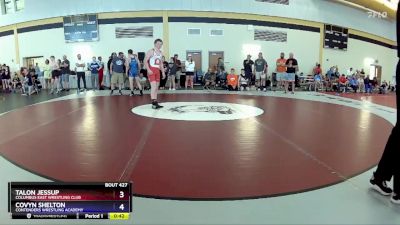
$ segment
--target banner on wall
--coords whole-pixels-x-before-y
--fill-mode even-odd
[[[153,26],[142,26],[140,27],[117,27],[115,28],[115,32],[116,38],[153,38]]]

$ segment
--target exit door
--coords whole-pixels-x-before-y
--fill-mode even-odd
[[[221,58],[223,59],[224,57],[224,52],[222,51],[210,51],[209,54],[209,68],[210,68],[215,71],[217,70],[218,59]]]
[[[379,84],[381,83],[382,73],[382,66],[373,64],[370,67],[370,74],[372,78],[375,78],[376,77],[378,81],[378,85]]]
[[[44,64],[45,60],[43,56],[35,56],[31,57],[24,57],[23,60],[23,66],[28,68],[33,67],[35,67],[37,63],[39,67],[42,67]]]

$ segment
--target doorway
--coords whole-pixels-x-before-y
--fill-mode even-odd
[[[370,74],[371,78],[375,78],[376,77],[379,85],[381,83],[382,73],[382,66],[374,64],[371,64],[370,69]]]
[[[24,57],[23,60],[23,66],[29,68],[32,66],[33,67],[35,67],[37,63],[40,68],[44,66],[45,60],[43,56],[33,56],[31,57]]]
[[[210,51],[209,54],[209,68],[213,69],[215,71],[217,70],[218,60],[220,58],[224,59],[224,52],[222,51]]]

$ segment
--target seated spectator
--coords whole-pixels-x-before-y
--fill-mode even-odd
[[[321,74],[315,74],[314,77],[314,87],[316,92],[320,87],[321,91],[323,88],[323,83],[322,79]]]
[[[323,77],[323,83],[325,87],[325,91],[327,92],[332,90],[332,86],[333,80],[327,76]]]
[[[224,88],[226,87],[227,73],[223,70],[219,71],[219,72],[216,77],[217,84],[221,87]]]
[[[387,93],[388,87],[389,86],[387,82],[384,80],[381,84],[379,88],[379,94],[385,94]]]
[[[140,82],[141,86],[143,89],[144,90],[148,90],[150,89],[148,79],[147,81],[146,75],[147,74],[143,73],[147,71],[140,70],[139,77]]]
[[[313,70],[313,74],[314,76],[317,75],[321,75],[322,73],[321,65],[317,63],[316,64],[316,65]]]
[[[266,89],[270,88],[272,91],[272,86],[271,88],[272,82],[272,76],[267,76],[266,78],[265,85]]]
[[[29,73],[27,68],[26,67],[22,67],[20,71],[22,75],[24,78],[22,83],[22,87],[21,91],[23,96],[31,95],[33,88],[33,82],[31,74]]]
[[[240,91],[241,91],[248,90],[246,91],[250,90],[249,85],[250,80],[248,79],[250,78],[246,77],[244,69],[242,69],[241,72],[240,76],[239,74],[239,79]]]
[[[331,83],[332,87],[332,90],[335,92],[339,92],[339,78],[335,77],[334,77],[332,81],[332,85]]]
[[[354,75],[350,78],[349,82],[350,86],[353,90],[356,94],[359,86],[358,85],[358,80],[357,80],[355,75]]]
[[[374,77],[372,81],[371,80],[372,91],[376,90],[376,92],[379,88],[379,83],[377,79],[377,77]]]
[[[334,75],[334,67],[332,67],[327,71],[326,75],[327,79],[331,80]]]
[[[343,91],[341,92],[345,93],[347,88],[348,82],[348,81],[345,75],[343,73],[342,75],[339,79],[339,92]]]
[[[32,89],[29,93],[28,91],[28,95],[31,95],[35,93],[38,94],[39,90],[39,84],[41,88],[41,86],[40,82],[38,78],[38,74],[36,74],[34,69],[31,69],[29,72],[28,78],[30,78],[32,83]],[[28,86],[29,88],[29,85]]]
[[[15,73],[12,80],[12,88],[14,93],[18,90],[22,88],[22,84],[20,79],[17,73]]]
[[[367,75],[364,80],[365,89],[365,93],[372,93],[372,81],[370,79],[369,75]]]
[[[396,85],[392,84],[391,83],[389,80],[389,85],[388,89],[393,92],[395,91],[395,86]]]
[[[229,91],[237,91],[238,89],[238,75],[235,74],[235,69],[233,68],[232,67],[231,72],[228,76],[227,74],[227,87]]]
[[[205,86],[204,84],[204,89],[208,89],[209,90],[211,86],[215,88],[215,83],[216,75],[214,71],[210,68],[209,68],[207,72],[205,74],[203,78],[204,80]]]

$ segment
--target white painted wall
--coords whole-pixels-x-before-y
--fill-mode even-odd
[[[341,26],[357,29],[363,31],[368,32],[394,40],[396,36],[395,31],[395,23],[386,20],[378,19],[369,19],[366,12],[335,3],[331,0],[291,0],[289,6],[277,4],[256,2],[253,0],[151,0],[142,1],[144,0],[93,0],[89,1],[77,0],[25,0],[25,10],[12,14],[0,16],[0,26],[41,19],[62,16],[89,13],[131,11],[156,10],[181,10],[204,11],[247,13],[262,15],[278,16],[334,24]]]
[[[127,54],[127,50],[131,49],[137,52],[140,51],[146,51],[152,47],[154,39],[162,36],[163,29],[161,23],[155,24],[141,23],[143,24],[120,24],[100,25],[99,28],[100,41],[96,42],[72,43],[65,43],[64,36],[64,30],[61,28],[31,32],[19,34],[20,53],[21,61],[24,57],[41,56],[48,58],[53,54],[57,59],[62,57],[65,53],[70,60],[75,60],[78,53],[81,53],[83,59],[88,61],[91,60],[92,56],[102,56],[104,61],[107,61],[111,53],[121,51]],[[149,25],[154,27],[154,38],[116,39],[115,36],[115,27],[140,26],[149,26]]]
[[[270,66],[269,70],[274,72],[276,67],[275,62],[281,52],[285,52],[287,57],[290,51],[294,53],[299,62],[300,71],[309,72],[319,59],[319,45],[320,37],[319,33],[286,29],[259,27],[255,26],[254,29],[266,29],[278,31],[284,31],[288,33],[288,43],[277,42],[254,41],[254,30],[248,30],[248,26],[244,25],[210,24],[196,23],[170,23],[170,54],[178,53],[183,61],[187,50],[202,50],[202,71],[207,70],[209,63],[209,51],[223,51],[227,69],[232,67],[239,71],[243,66],[243,61],[249,53],[253,56],[252,59],[255,60],[259,51],[263,52],[264,57]],[[197,36],[187,36],[187,28],[201,28],[201,35]],[[224,29],[224,36],[209,36],[210,29]]]
[[[10,35],[6,36],[0,37],[0,63],[9,65],[11,68],[9,69],[15,70],[15,63],[13,62],[16,62],[15,49],[15,44],[14,35]]]
[[[366,73],[368,74],[371,65],[377,60],[380,62],[378,64],[382,66],[382,80],[391,81],[393,76],[395,75],[395,72],[397,60],[397,51],[377,45],[353,39],[349,39],[347,51],[343,51],[328,49],[324,49],[323,54],[323,70],[326,71],[329,67],[334,65],[338,65],[340,73],[345,73],[351,66],[354,70],[363,68]]]
[[[202,68],[204,72],[208,67],[208,51],[224,51],[228,68],[233,67],[239,70],[242,66],[242,62],[248,53],[252,54],[254,60],[261,50],[270,66],[270,72],[275,70],[275,60],[283,50],[286,54],[293,52],[298,60],[301,72],[310,73],[314,65],[319,59],[319,33],[278,28],[256,27],[253,29],[265,29],[288,32],[288,42],[284,43],[276,42],[253,41],[253,30],[249,30],[247,25],[210,24],[200,23],[169,23],[170,33],[170,54],[178,53],[183,60],[187,50],[202,50]],[[130,48],[137,52],[146,51],[153,46],[153,40],[157,37],[163,37],[163,28],[161,23],[156,24],[143,23],[139,24],[121,24],[99,25],[100,42],[72,43],[64,43],[63,28],[23,33],[19,34],[20,56],[21,63],[24,57],[41,56],[47,58],[52,55],[60,59],[64,53],[73,61],[80,52],[85,60],[90,60],[92,56],[102,56],[105,62],[112,51],[121,51],[125,52]],[[348,51],[343,51],[324,49],[323,54],[323,70],[333,65],[338,65],[342,72],[351,67],[359,69],[364,68],[365,71],[369,71],[369,65],[377,59],[383,68],[383,79],[390,80],[395,71],[396,57],[396,51],[391,49],[357,40],[349,39]],[[140,26],[148,25],[154,26],[154,38],[116,39],[115,34],[115,27]],[[5,63],[16,69],[15,61],[14,38],[12,34],[4,37],[0,37],[0,63]],[[187,28],[199,28],[203,31],[200,36],[187,36]],[[210,29],[224,29],[224,36],[209,36]]]

